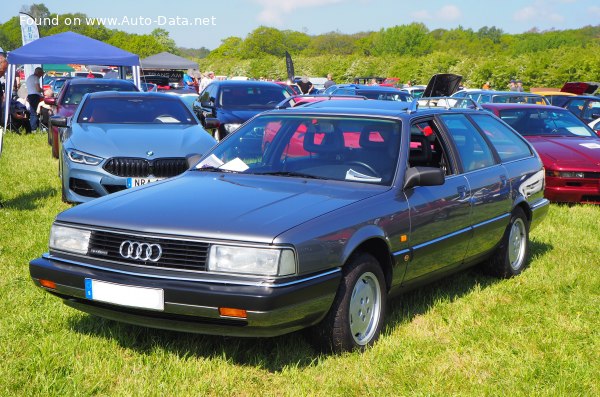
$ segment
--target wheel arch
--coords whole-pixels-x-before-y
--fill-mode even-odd
[[[387,292],[390,290],[393,274],[393,260],[389,243],[382,230],[372,225],[370,227],[363,229],[354,235],[346,246],[343,259],[344,266],[348,263],[351,257],[359,253],[368,253],[375,257],[380,265],[384,274]]]

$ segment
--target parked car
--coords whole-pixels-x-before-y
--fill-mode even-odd
[[[564,109],[552,106],[505,104],[483,104],[484,108],[491,111],[501,118],[522,135],[534,146],[543,161],[546,172],[546,186],[545,195],[549,200],[557,202],[583,202],[600,204],[600,140],[588,126],[568,111]]]
[[[508,91],[478,90],[474,90],[462,90],[457,92],[452,95],[454,97],[465,97],[473,99],[476,102],[481,104],[486,103],[525,103],[534,104],[551,105],[548,99],[541,95],[524,92]]]
[[[392,87],[372,86],[353,84],[340,84],[336,85],[333,85],[326,89],[322,95],[331,95],[338,96],[342,95],[346,96],[351,95],[363,96],[369,99],[387,100],[392,101],[409,102],[413,100],[411,96],[404,92]]]
[[[62,142],[59,162],[63,201],[75,203],[85,202],[111,193],[160,180],[180,174],[189,168],[217,142],[203,129],[189,108],[176,96],[164,94],[128,92],[97,92],[86,96],[69,123],[65,117],[54,117],[52,124],[67,128]]]
[[[216,139],[220,140],[256,114],[275,108],[281,101],[290,96],[286,88],[272,82],[268,82],[244,80],[226,80],[224,81],[214,81],[205,88],[193,105],[194,111],[206,129],[213,131]]]
[[[594,96],[569,96],[564,103],[560,106],[568,110],[584,122],[589,123],[599,118],[600,118],[600,97]]]
[[[411,96],[416,99],[422,97],[426,87],[425,85],[415,85],[413,86],[400,88],[400,91],[408,93]]]
[[[388,298],[408,289],[482,262],[491,273],[505,278],[520,274],[527,266],[529,233],[544,217],[550,205],[543,197],[544,175],[543,164],[530,144],[498,118],[482,110],[413,107],[406,109],[391,101],[331,101],[291,109],[267,111],[250,120],[216,146],[191,170],[178,177],[122,192],[77,206],[58,215],[51,229],[49,252],[30,262],[30,274],[36,285],[64,300],[70,307],[118,321],[165,329],[233,336],[276,336],[311,326],[314,343],[337,352],[364,348],[375,343],[382,329]],[[300,140],[308,156],[288,157],[291,140]],[[344,133],[358,134],[359,147],[349,147],[345,141]],[[267,127],[276,130],[272,144],[265,148],[263,141]]]
[[[54,79],[49,83],[49,88],[53,90],[54,96],[57,96],[64,85],[66,81],[71,79],[74,77],[68,76],[62,76]]]
[[[66,81],[57,98],[45,98],[44,103],[55,106],[55,116],[67,118],[73,115],[84,95],[88,93],[103,91],[139,91],[133,82],[129,81],[114,79],[97,79],[75,78]],[[58,127],[51,124],[51,128],[48,129],[48,142],[52,147],[52,156],[58,159],[59,153],[59,134]]]

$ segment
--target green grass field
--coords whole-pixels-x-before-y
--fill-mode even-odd
[[[46,251],[49,228],[56,214],[69,206],[61,202],[56,160],[52,159],[44,134],[21,136],[8,133],[0,163],[0,200],[5,205],[0,211],[0,396],[152,395],[157,396],[217,395],[334,396],[370,395],[379,396],[446,396],[450,395],[497,396],[600,396],[600,206],[552,206],[545,222],[532,233],[530,268],[517,278],[496,281],[474,269],[397,298],[391,302],[383,335],[373,348],[361,354],[325,355],[315,351],[300,332],[271,339],[243,339],[187,334],[148,329],[111,322],[70,309],[58,299],[35,287],[29,277],[28,262]]]

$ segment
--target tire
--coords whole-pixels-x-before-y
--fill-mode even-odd
[[[322,321],[312,329],[313,340],[319,348],[336,353],[357,350],[363,350],[374,343],[380,335],[386,308],[386,287],[384,275],[379,262],[371,255],[367,253],[359,253],[352,256],[344,267],[342,279],[330,311]]]
[[[487,272],[495,276],[502,278],[509,278],[519,274],[528,266],[529,236],[529,223],[524,211],[520,208],[515,208],[511,216],[510,222],[505,232],[501,242],[493,256],[489,261],[486,267]]]

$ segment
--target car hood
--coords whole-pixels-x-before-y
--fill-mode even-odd
[[[563,92],[572,93],[578,95],[591,95],[600,87],[600,83],[594,82],[568,82],[563,85],[560,91]]]
[[[216,144],[215,140],[198,125],[171,125],[167,127],[163,124],[74,124],[72,128],[73,132],[65,146],[101,157],[149,157],[148,152],[153,152],[150,158],[171,157],[184,157],[191,154],[202,154]]]
[[[543,160],[545,167],[555,167],[582,170],[593,170],[600,171],[600,139],[591,138],[527,136],[527,140],[531,142]]]
[[[181,176],[142,187],[109,195],[69,209],[58,215],[58,221],[149,233],[217,239],[271,243],[276,236],[305,222],[368,197],[387,191],[387,187],[353,183],[336,182],[267,176],[213,173],[209,172],[189,171]]]
[[[460,83],[462,79],[462,76],[454,74],[435,74],[430,80],[426,88],[422,97],[435,97],[450,96],[458,90]]]

